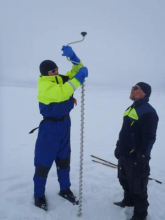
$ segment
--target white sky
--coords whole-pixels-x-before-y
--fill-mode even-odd
[[[74,0],[0,0],[0,28],[1,32],[0,37],[0,84],[5,85],[36,86],[39,73],[38,67],[41,61],[45,59],[51,59],[55,61],[59,67],[61,75],[65,73],[70,69],[71,65],[65,58],[61,56],[61,47],[67,43],[81,39],[80,33],[85,30],[88,34],[84,42],[73,45],[73,49],[89,69],[89,84],[100,84],[119,89],[128,89],[137,82],[142,81],[148,82],[155,91],[165,88],[165,78],[164,74],[165,66],[165,4],[165,0],[84,0],[82,1]]]

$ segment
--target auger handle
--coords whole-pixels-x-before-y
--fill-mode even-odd
[[[87,32],[81,32],[81,34],[84,38],[87,34]]]
[[[69,45],[77,43],[82,42],[87,34],[87,32],[81,32],[81,34],[83,37],[83,39],[81,40],[72,42],[67,44],[69,47]]]
[[[87,32],[81,32],[81,34],[83,37],[83,39],[78,41],[75,41],[67,44],[67,46],[71,45],[72,44],[78,43],[84,41],[84,39],[87,34]],[[79,64],[77,62],[70,60],[69,56],[68,58],[67,56],[67,60],[75,64]],[[83,66],[83,65],[82,64],[82,66]]]

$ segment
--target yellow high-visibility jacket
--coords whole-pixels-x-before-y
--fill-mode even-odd
[[[75,78],[74,77],[75,75],[79,70],[82,66],[82,65],[81,61],[78,65],[74,65],[72,66],[72,70],[66,73],[66,75],[43,76],[39,76],[38,83],[38,96],[37,96],[39,103],[40,113],[45,117],[51,117],[58,118],[62,117],[70,112],[74,106],[74,102],[73,95],[74,91],[82,84]]]

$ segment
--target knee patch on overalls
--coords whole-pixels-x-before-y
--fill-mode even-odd
[[[49,171],[51,167],[45,167],[41,164],[40,163],[36,169],[35,175],[39,177],[47,178]]]
[[[59,169],[65,169],[69,168],[70,164],[70,156],[69,158],[61,159],[57,158],[55,161],[58,168]]]

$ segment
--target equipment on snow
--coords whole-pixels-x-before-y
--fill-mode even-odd
[[[115,168],[117,167],[109,164],[104,163],[94,160],[91,161],[104,165],[114,168]]]
[[[80,162],[79,185],[79,203],[78,216],[80,217],[82,214],[82,193],[83,177],[83,157],[84,141],[84,106],[85,98],[84,100],[85,92],[85,79],[82,85],[81,94],[81,121],[80,130],[81,128],[80,133]],[[87,34],[87,32],[81,32],[81,34],[83,37],[83,39],[78,41],[72,42],[67,44],[69,47],[69,45],[77,43],[82,42]],[[68,58],[67,57],[68,61],[69,61],[73,63],[77,63],[73,61]],[[83,65],[82,66],[83,68]]]
[[[115,164],[100,158],[93,155],[90,156],[92,157],[102,161],[114,166],[117,167],[117,165]]]
[[[66,189],[68,190],[60,190],[59,195],[70,202],[74,205],[78,205],[79,203],[79,202],[76,198],[73,193],[70,189]]]
[[[105,160],[101,158],[97,157],[93,155],[90,156],[94,158],[95,158],[101,161],[102,161],[106,163],[102,163],[98,161],[92,160],[94,162],[100,163],[100,164],[111,167],[116,168],[117,168],[117,165],[108,161]],[[153,180],[158,183],[161,184],[162,184],[162,182],[156,179],[149,177],[148,178],[149,180]]]

